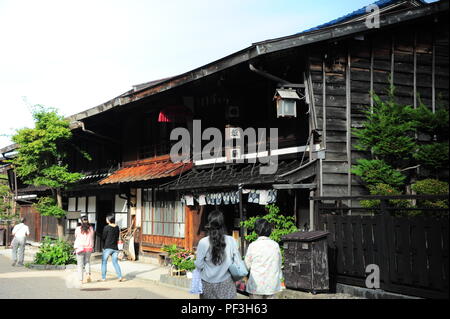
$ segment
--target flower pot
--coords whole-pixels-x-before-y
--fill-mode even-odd
[[[193,278],[192,277],[192,272],[190,271],[186,271],[186,277],[189,279]]]
[[[172,267],[171,267],[169,272],[170,276],[177,276],[177,277],[181,276],[185,276],[186,274],[186,270],[176,269],[178,268]]]

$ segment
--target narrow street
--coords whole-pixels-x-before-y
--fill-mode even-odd
[[[75,288],[76,278],[76,269],[64,270],[31,270],[24,267],[12,267],[10,259],[0,255],[0,299],[198,299],[198,295],[193,295],[184,290],[161,285],[151,282],[134,278],[125,282],[119,282],[112,277],[108,278],[106,282],[98,282],[101,276],[97,273],[93,273],[93,282],[85,284],[80,288]]]

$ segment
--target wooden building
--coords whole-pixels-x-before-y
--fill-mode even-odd
[[[298,227],[315,229],[317,218],[311,196],[359,195],[366,193],[361,181],[351,173],[351,165],[366,154],[356,150],[351,131],[363,121],[362,108],[372,104],[371,90],[383,98],[391,84],[395,85],[399,102],[417,106],[419,98],[434,110],[448,103],[448,1],[440,1],[430,4],[413,0],[377,1],[380,23],[374,27],[366,22],[373,17],[363,9],[313,29],[281,38],[255,43],[247,48],[216,61],[177,76],[134,86],[131,90],[101,105],[69,117],[76,144],[92,155],[94,161],[87,161],[74,152],[69,163],[72,169],[85,173],[86,177],[66,193],[65,206],[69,212],[67,225],[70,232],[80,214],[87,214],[100,232],[104,224],[104,216],[114,212],[122,227],[138,226],[140,252],[159,252],[162,245],[174,243],[181,247],[193,248],[202,235],[201,231],[208,211],[217,207],[225,211],[229,233],[242,237],[239,221],[248,216],[260,214],[264,211],[264,204],[274,202],[287,214],[295,216]],[[192,156],[184,163],[171,163],[168,153],[176,141],[170,141],[170,132],[177,127],[183,127],[194,137],[194,122],[200,120],[202,129],[212,127],[218,129],[226,137],[230,129],[265,129],[266,134],[254,143],[244,142],[243,146],[234,148],[223,147],[217,157],[206,159],[196,157],[194,141],[190,146]],[[278,170],[271,174],[262,174],[260,169],[267,160],[276,160]],[[272,141],[270,128],[278,128],[277,147],[269,150]],[[254,152],[253,146],[265,144],[264,152]],[[209,141],[206,137],[199,145],[201,150]],[[229,159],[242,159],[242,163],[234,163]]]

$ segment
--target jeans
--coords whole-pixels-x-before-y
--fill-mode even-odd
[[[14,237],[14,238],[11,244],[12,248],[12,258],[14,265],[17,261],[18,265],[23,265],[24,259],[24,253],[26,241],[26,238],[20,238]],[[17,251],[18,253],[18,259],[17,256]]]
[[[107,262],[110,255],[112,255],[112,263],[115,269],[115,271],[119,279],[121,279],[122,275],[120,267],[118,263],[118,255],[119,251],[108,248],[104,249],[103,248],[102,261],[102,279],[105,280],[106,278],[107,266]]]
[[[79,280],[82,281],[83,279],[83,273],[86,268],[86,272],[89,276],[91,274],[90,263],[91,252],[81,252],[76,255],[77,259],[77,264]]]

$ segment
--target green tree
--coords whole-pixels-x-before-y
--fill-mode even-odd
[[[416,151],[414,152],[413,157],[419,165],[433,172],[437,176],[439,171],[449,167],[449,141],[449,116],[448,107],[441,107],[434,112],[420,101],[419,105],[415,111],[413,118],[417,134],[421,135],[420,141],[417,141]]]
[[[366,119],[362,128],[353,130],[353,135],[359,138],[355,146],[358,150],[371,151],[375,159],[382,159],[388,164],[398,167],[402,165],[409,165],[411,161],[411,154],[415,151],[416,145],[414,133],[417,125],[414,119],[415,112],[413,108],[399,104],[395,101],[394,90],[390,89],[388,100],[384,101],[376,95],[373,95],[374,103],[373,109],[367,108],[364,112]]]
[[[441,107],[434,111],[423,104],[419,98],[419,106],[415,109],[410,106],[397,103],[395,97],[395,90],[392,86],[388,93],[388,97],[385,101],[375,94],[372,94],[374,101],[374,108],[367,108],[364,112],[366,118],[361,128],[353,129],[353,135],[358,138],[355,148],[371,153],[370,158],[357,161],[357,165],[353,166],[352,171],[355,175],[360,176],[369,189],[379,184],[386,184],[401,191],[402,186],[407,186],[417,179],[416,172],[412,169],[418,167],[426,168],[437,176],[440,169],[449,167],[448,152],[448,117],[448,107]]]
[[[389,165],[382,160],[374,160],[360,159],[357,161],[358,165],[354,166],[352,170],[352,173],[360,177],[366,184],[370,188],[376,185],[381,184],[385,184],[395,188],[399,188],[404,185],[406,176]]]
[[[272,226],[272,232],[270,238],[278,243],[281,243],[281,236],[289,234],[300,230],[296,226],[294,221],[294,217],[290,216],[284,216],[280,211],[279,207],[273,204],[270,204],[265,206],[267,213],[262,216],[256,216],[248,218],[246,221],[242,221],[239,223],[247,229],[248,233],[245,237],[246,240],[250,242],[255,241],[258,237],[255,231],[255,224],[256,220],[261,218],[267,220]],[[284,250],[281,245],[280,248],[283,257],[284,259]]]
[[[35,128],[25,128],[18,130],[12,139],[19,146],[17,156],[10,161],[14,166],[18,176],[24,183],[37,186],[45,186],[51,189],[52,193],[52,198],[44,198],[40,200],[37,206],[38,210],[44,215],[55,216],[57,219],[58,238],[63,238],[64,234],[64,229],[63,218],[65,213],[62,209],[62,191],[68,186],[78,181],[83,175],[79,173],[70,172],[64,161],[67,156],[72,134],[69,128],[69,122],[59,115],[56,109],[52,108],[48,108],[38,105],[33,108],[32,114],[35,124]]]

